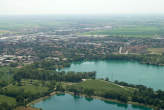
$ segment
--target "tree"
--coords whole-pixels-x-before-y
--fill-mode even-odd
[[[66,90],[63,88],[61,83],[59,83],[56,87],[56,91],[60,91],[63,92]]]
[[[85,95],[86,93],[88,97],[89,95],[89,97],[93,95],[94,95],[94,90],[92,89],[86,88],[84,91]]]
[[[105,81],[109,81],[109,78],[107,77],[106,76]]]
[[[15,108],[11,106],[4,102],[5,103],[0,103],[0,110],[13,110]]]

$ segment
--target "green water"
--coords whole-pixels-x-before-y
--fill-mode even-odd
[[[45,99],[45,100],[35,104],[36,105],[32,105],[37,108],[42,108],[44,110],[151,110],[151,109],[141,106],[137,106],[129,104],[125,105],[126,104],[120,104],[112,102],[107,101],[103,101],[95,99],[91,99],[82,97],[72,96],[68,94],[64,95],[56,95],[52,96],[47,99]]]
[[[84,72],[91,71],[96,71],[97,73],[97,78],[104,78],[108,77],[111,81],[119,80],[117,81],[124,81],[128,83],[136,84],[140,84],[145,85],[148,87],[154,88],[155,90],[160,89],[164,90],[164,66],[158,66],[142,64],[135,62],[123,61],[110,60],[106,61],[92,61],[80,62],[76,62],[71,64],[71,67],[63,69],[65,71],[78,71],[76,72],[82,71],[80,72],[86,71]]]

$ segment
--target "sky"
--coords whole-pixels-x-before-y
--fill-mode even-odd
[[[21,14],[164,14],[164,0],[0,0],[0,15]]]

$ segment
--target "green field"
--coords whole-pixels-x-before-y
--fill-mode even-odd
[[[16,105],[16,99],[14,98],[2,95],[0,95],[0,103],[8,103],[10,105]]]
[[[163,36],[164,34],[164,28],[162,28],[154,26],[124,26],[120,27],[116,27],[110,30],[99,30],[88,32],[82,34],[87,35],[107,35],[111,36],[126,37],[144,37],[142,38],[156,37]]]
[[[81,87],[85,89],[87,88],[88,89],[93,89],[96,95],[99,95],[97,96],[104,94],[106,92],[111,93],[115,93],[129,95],[135,90],[133,88],[125,87],[117,85],[111,82],[109,82],[102,80],[89,80],[79,83],[71,85],[76,88],[80,88]]]

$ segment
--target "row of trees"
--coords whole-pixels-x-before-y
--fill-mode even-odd
[[[34,83],[29,83],[25,85],[29,85],[29,84],[34,86],[35,87],[39,86],[45,88],[45,87],[47,88],[48,86],[48,89],[44,91],[40,90],[30,91],[27,92],[27,88],[26,91],[23,85],[23,82],[22,81],[20,82],[15,83],[17,84],[12,84],[19,88],[15,89],[1,88],[0,90],[0,94],[7,96],[12,97],[16,99],[16,105],[12,105],[11,107],[13,108],[17,106],[26,106],[26,104],[32,101],[41,97],[48,96],[53,90],[54,92],[54,88],[57,87],[56,83],[57,85],[56,81],[45,81],[37,82],[37,86],[34,81]],[[7,110],[9,109],[4,109]],[[5,106],[7,106],[6,104]],[[1,107],[1,104],[0,106]],[[1,110],[1,108],[0,109]]]
[[[122,55],[116,54],[111,54],[113,55],[109,55],[105,58],[109,59],[120,60],[128,60],[129,61],[130,60],[137,61],[141,63],[148,64],[159,65],[163,65],[164,63],[164,56],[163,55],[159,55],[147,54],[141,54],[143,55],[135,54]]]
[[[161,90],[155,91],[157,92],[154,91],[150,88],[145,88],[143,89],[139,88],[138,90],[134,92],[132,97],[132,101],[135,102],[141,103],[147,105],[152,105],[158,108],[159,109],[164,109],[164,91],[159,91]]]
[[[133,61],[137,61],[144,64],[159,65],[164,65],[164,57],[163,55],[149,54],[126,54],[128,55],[120,54],[111,54],[111,53],[100,55],[102,54],[90,53],[86,53],[88,54],[84,54],[84,56],[79,55],[81,54],[77,55],[72,55],[70,59],[72,60],[70,61],[77,61],[92,60],[122,60]]]
[[[128,96],[127,96],[123,94],[116,93],[112,92],[114,93],[108,92],[106,92],[101,96],[105,98],[115,99],[125,103],[129,102],[128,101]]]
[[[6,103],[0,103],[0,110],[12,110],[16,107],[12,106],[11,106]]]
[[[101,93],[101,95],[96,93],[95,90],[91,89],[92,88],[88,88],[78,87],[71,86],[67,88],[67,90],[74,93],[74,95],[86,94],[86,95],[90,97],[91,96],[98,96],[110,99],[115,99],[120,101],[124,103],[127,103],[128,101],[128,96],[126,96],[126,95],[114,92],[113,93],[108,91],[104,91],[102,95]]]
[[[37,62],[35,62],[29,66],[31,66],[31,68],[43,68],[47,70],[53,70],[60,69],[64,67],[69,67],[71,64],[71,62],[67,61],[61,61],[63,60],[59,61],[57,61],[52,59],[50,60],[44,60]]]
[[[131,97],[133,98],[131,98],[133,102],[136,102],[147,105],[152,105],[156,107],[158,108],[156,109],[164,109],[164,91],[161,90],[155,91],[151,88],[147,88],[146,86],[142,85],[137,85],[129,84],[125,82],[121,82],[115,81],[115,83],[120,85],[122,86],[126,86],[136,88],[136,89],[133,93]]]
[[[95,79],[96,75],[96,72],[67,72],[61,71],[63,72],[58,72],[54,70],[46,70],[42,68],[31,68],[30,66],[26,66],[28,67],[25,67],[15,71],[14,78],[15,80],[20,81],[22,79],[30,79],[45,80],[43,81],[50,80],[63,81],[74,82],[78,82],[82,80],[83,79]]]
[[[131,101],[143,104],[148,105],[154,106],[157,110],[164,109],[164,91],[161,90],[155,91],[151,88],[147,88],[146,86],[142,85],[137,85],[129,84],[125,82],[121,82],[115,81],[115,83],[121,85],[121,86],[125,86],[135,88],[133,93],[128,96],[125,94],[123,94],[115,92],[104,91],[101,95],[96,93],[95,90],[94,90],[90,88],[85,88],[81,86],[82,87],[74,86],[70,86],[66,89],[69,91],[74,93],[74,95],[86,94],[88,96],[100,96],[106,98],[119,100],[120,101],[126,103],[129,101]]]

